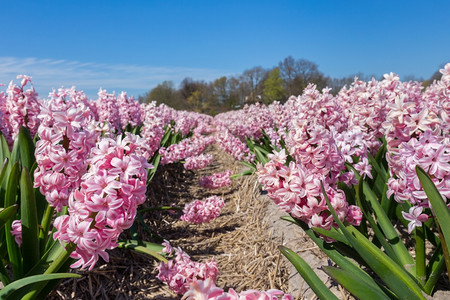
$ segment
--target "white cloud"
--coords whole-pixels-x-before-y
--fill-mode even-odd
[[[118,93],[125,90],[129,95],[137,96],[148,91],[159,83],[165,80],[172,81],[177,84],[187,77],[195,79],[209,81],[228,74],[224,71],[209,69],[174,67],[175,68],[119,64],[111,65],[94,63],[63,60],[29,58],[7,57],[0,57],[0,84],[7,84],[12,80],[19,83],[15,76],[22,74],[32,76],[32,80],[35,88],[41,97],[47,97],[48,93],[54,88],[75,86],[79,90],[83,90],[89,98],[96,98],[96,93],[100,87],[107,89],[109,93],[114,90]],[[0,87],[0,91],[5,89]]]

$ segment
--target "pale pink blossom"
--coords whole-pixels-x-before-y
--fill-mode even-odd
[[[408,228],[408,233],[411,233],[417,226],[421,227],[422,226],[422,222],[426,222],[429,218],[428,215],[422,213],[423,209],[423,207],[418,206],[414,206],[409,209],[409,213],[403,212],[402,211],[402,215],[405,220],[409,221]]]

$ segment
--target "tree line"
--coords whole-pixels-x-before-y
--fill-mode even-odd
[[[139,101],[147,103],[153,101],[166,104],[176,109],[195,111],[212,115],[229,110],[242,108],[244,105],[258,102],[268,104],[276,100],[282,102],[286,101],[291,95],[300,95],[308,83],[315,83],[319,90],[326,87],[331,88],[331,92],[335,94],[345,85],[351,84],[356,76],[361,80],[369,81],[372,77],[360,73],[340,78],[334,78],[324,75],[319,69],[317,63],[304,59],[295,59],[290,55],[269,70],[259,66],[246,70],[241,75],[228,77],[223,76],[210,82],[206,82],[202,80],[195,80],[188,77],[183,80],[177,88],[172,81],[164,81],[145,94],[139,97]],[[412,75],[408,80],[417,80]],[[431,79],[424,84],[431,83]]]

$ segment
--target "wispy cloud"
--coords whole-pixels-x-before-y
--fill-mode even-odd
[[[82,90],[91,98],[95,98],[97,92],[100,87],[106,89],[111,93],[114,89],[116,92],[125,91],[130,95],[138,96],[148,91],[159,83],[165,80],[172,81],[177,84],[187,77],[209,81],[217,78],[221,76],[227,75],[225,71],[210,69],[176,67],[172,68],[166,67],[155,67],[151,66],[118,64],[111,65],[95,63],[63,60],[48,59],[8,57],[0,57],[0,84],[7,84],[12,80],[19,82],[16,78],[17,75],[24,74],[31,76],[35,87],[41,97],[46,97],[51,90],[62,86],[67,87],[76,86],[77,89]]]

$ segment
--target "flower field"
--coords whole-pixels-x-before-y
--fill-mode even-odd
[[[20,75],[0,92],[0,208],[1,299],[79,299],[88,298],[111,299],[306,299],[314,294],[321,299],[423,299],[449,290],[450,246],[450,62],[441,70],[442,78],[425,88],[418,82],[403,82],[393,73],[384,75],[384,79],[365,82],[357,79],[334,95],[327,89],[319,90],[310,83],[299,96],[291,96],[285,103],[257,104],[213,116],[173,109],[155,102],[142,104],[123,92],[118,95],[100,89],[96,100],[73,88],[53,90],[46,98],[36,94],[30,76]],[[303,251],[313,248],[323,264],[318,267]],[[279,229],[269,226],[281,213],[283,234],[274,234]],[[289,280],[295,274],[302,277],[300,281]]]

